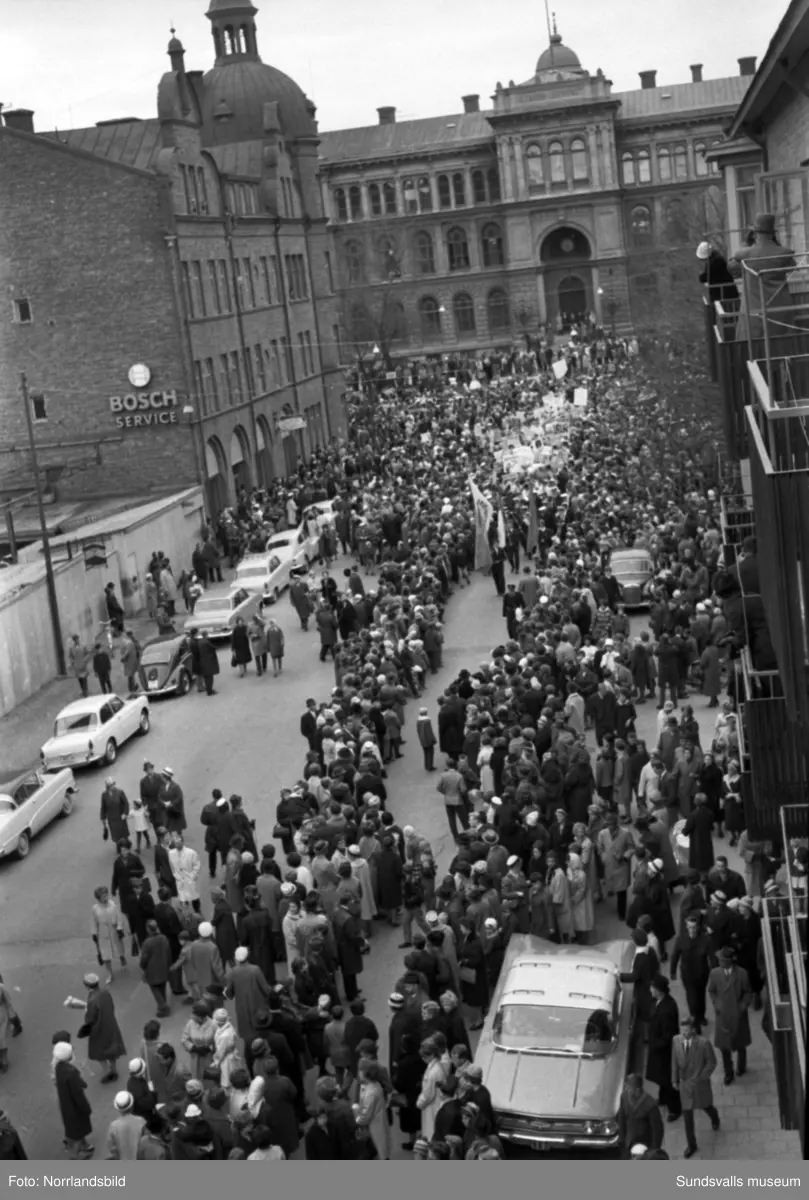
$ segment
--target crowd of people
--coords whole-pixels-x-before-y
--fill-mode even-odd
[[[349,445],[317,452],[298,476],[238,502],[214,522],[194,552],[193,573],[204,588],[223,559],[265,543],[268,532],[297,522],[314,502],[335,500],[334,540],[353,558],[342,579],[302,580],[290,599],[304,629],[313,616],[335,682],[329,696],[309,700],[299,724],[306,745],[299,778],[281,791],[272,842],[259,846],[241,797],[215,793],[202,812],[204,855],[186,843],[182,787],[149,764],[141,784],[138,828],[115,806],[114,782],[103,815],[118,850],[111,889],[97,888],[91,921],[100,970],[84,977],[87,996],[70,1004],[82,1008],[79,1029],[53,1035],[53,1077],[70,1157],[91,1157],[93,1125],[73,1038],[87,1038],[88,1056],[119,1080],[118,1061],[127,1056],[108,985],[118,962],[135,953],[157,1004],[113,1106],[106,1150],[109,1158],[389,1158],[395,1120],[414,1159],[490,1159],[504,1156],[490,1094],[475,1063],[470,1035],[484,1024],[512,933],[530,933],[559,943],[598,941],[598,913],[614,903],[636,947],[633,969],[637,1027],[649,1046],[643,1075],[628,1078],[619,1122],[625,1155],[661,1157],[664,1125],[683,1116],[690,1154],[696,1152],[695,1109],[720,1126],[709,1082],[718,1048],[727,1084],[746,1069],[750,1009],[762,1006],[761,904],[778,904],[779,880],[787,869],[805,888],[806,848],[796,843],[782,851],[746,835],[738,766],[733,675],[726,672],[743,636],[749,636],[756,546],[748,544],[738,566],[723,563],[714,478],[666,447],[679,418],[653,390],[634,351],[584,321],[552,355],[357,400]],[[442,663],[443,619],[453,593],[477,567],[489,572],[505,618],[504,639],[478,664],[469,664],[440,694],[435,715],[421,702]],[[441,875],[431,843],[410,822],[392,767],[407,734],[419,740],[426,772],[433,773],[456,849]],[[390,1023],[383,1031],[367,1015],[360,985],[376,922],[401,926],[405,954],[389,998]],[[654,566],[649,631],[632,638],[620,586],[609,567],[614,548],[645,547]],[[191,1009],[179,1047],[160,1037],[171,994]],[[653,746],[638,738],[635,727],[639,705],[657,701],[659,737]],[[719,706],[711,745],[703,745],[693,705]],[[731,871],[713,839],[726,835],[741,851],[745,876]],[[156,896],[140,851],[140,833],[153,830]],[[207,857],[212,915],[202,920],[200,877]],[[680,1014],[669,982],[680,972],[688,1011]],[[766,626],[755,622],[758,654],[767,656]],[[712,1044],[701,1032],[713,1020]]]

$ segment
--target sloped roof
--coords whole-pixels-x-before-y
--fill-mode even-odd
[[[639,118],[653,118],[666,115],[697,110],[722,109],[734,110],[739,104],[752,81],[752,76],[739,76],[660,86],[654,88],[612,93],[613,97],[621,102],[618,118],[619,122]]]
[[[493,134],[485,113],[477,112],[434,117],[320,133],[320,158],[327,163],[361,160],[376,157],[392,157],[414,152],[424,152],[434,148],[449,151],[455,148],[492,140]]]
[[[48,132],[41,135],[85,152],[143,170],[151,170],[154,159],[161,148],[160,139],[160,122],[156,119],[149,119],[107,124],[81,129]]]
[[[221,173],[228,176],[239,176],[251,178],[260,178],[262,174],[262,145],[259,140],[206,147],[207,151],[212,155]]]

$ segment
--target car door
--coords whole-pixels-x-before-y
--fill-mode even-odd
[[[41,830],[46,823],[45,814],[46,803],[48,794],[48,788],[42,787],[37,775],[29,776],[16,787],[13,797],[17,805],[18,811],[21,815],[21,829],[30,828],[34,836]]]
[[[124,701],[116,695],[111,695],[109,702],[109,706],[112,714],[110,724],[114,731],[113,735],[119,744],[133,735],[137,727],[141,705],[139,701]]]

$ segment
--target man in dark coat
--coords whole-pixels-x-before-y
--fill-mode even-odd
[[[20,1161],[28,1159],[21,1139],[17,1131],[6,1114],[0,1108],[0,1161]]]
[[[694,808],[688,816],[683,831],[683,835],[689,837],[689,867],[704,873],[710,871],[714,865],[713,834],[714,816],[707,803],[707,797],[702,793],[697,793],[694,798]]]
[[[706,990],[711,969],[710,952],[710,940],[702,930],[698,914],[692,913],[685,920],[685,932],[680,934],[676,940],[672,951],[670,969],[671,980],[676,980],[678,966],[686,995],[686,1000],[696,1031],[699,1032],[706,1023]]]
[[[267,1120],[273,1135],[272,1143],[280,1146],[289,1159],[297,1149],[300,1141],[298,1130],[298,1118],[296,1102],[298,1095],[294,1084],[288,1076],[280,1074],[278,1060],[271,1054],[255,1064],[254,1074],[257,1079],[260,1075],[264,1081],[263,1099],[269,1110]]]
[[[131,930],[138,919],[136,914],[137,900],[134,883],[142,879],[146,872],[144,865],[139,856],[131,851],[131,844],[127,838],[122,838],[117,844],[118,854],[114,862],[111,883],[111,895],[118,898],[120,910],[127,917]]]
[[[157,1005],[156,1017],[161,1018],[169,1015],[171,1010],[167,1000],[167,988],[172,962],[171,946],[167,937],[160,932],[157,922],[149,919],[146,923],[146,937],[141,947],[140,966],[144,981],[149,986]]]
[[[102,1083],[114,1081],[118,1078],[117,1059],[125,1055],[126,1051],[120,1028],[117,1021],[112,997],[107,989],[101,987],[98,976],[93,973],[89,973],[84,976],[84,983],[88,993],[84,1021],[76,1036],[88,1038],[88,1059],[106,1064],[108,1070],[101,1079]]]
[[[463,703],[458,697],[445,698],[439,708],[437,722],[438,720],[439,747],[442,753],[450,757],[456,758],[462,753],[464,738],[465,711]]]
[[[162,779],[151,762],[145,761],[143,767],[145,773],[140,782],[140,796],[141,800],[155,831],[165,825],[165,810],[161,799]]]
[[[250,952],[250,960],[260,967],[269,985],[274,986],[276,981],[274,965],[272,923],[270,913],[260,905],[257,888],[252,886],[245,889],[244,895],[245,911],[240,923],[240,933],[242,944],[246,945]]]
[[[73,1159],[87,1159],[92,1157],[95,1148],[86,1141],[92,1131],[91,1117],[92,1110],[86,1095],[87,1084],[73,1060],[73,1049],[69,1043],[61,1042],[55,1045],[53,1051],[55,1062],[54,1072],[57,1095],[69,1157]]]
[[[317,610],[315,617],[321,644],[320,661],[324,663],[329,652],[334,659],[334,651],[338,641],[337,617],[328,602],[324,600]]]
[[[216,649],[210,641],[208,634],[204,631],[199,640],[199,673],[204,682],[206,693],[210,695],[215,694],[214,683],[215,676],[219,674],[219,663]]]
[[[439,1094],[444,1098],[435,1118],[433,1137],[435,1141],[444,1141],[447,1135],[463,1138],[465,1130],[462,1118],[462,1111],[465,1101],[461,1101],[457,1095],[458,1087],[457,1078],[453,1075],[449,1075],[438,1083]]]
[[[751,1038],[748,1012],[752,996],[747,972],[736,965],[733,951],[726,946],[718,954],[718,966],[711,971],[708,984],[708,993],[713,1003],[715,1015],[714,1044],[721,1054],[725,1073],[724,1080],[726,1086],[733,1082],[734,1075],[732,1054],[735,1050],[737,1056],[736,1073],[741,1077],[747,1070],[747,1048],[751,1043]]]
[[[171,833],[183,833],[187,826],[184,809],[184,797],[182,789],[175,780],[173,770],[165,766],[161,772],[163,781],[161,786],[160,799],[166,811],[166,828]]]
[[[307,740],[310,750],[315,750],[318,748],[317,743],[318,727],[317,722],[317,705],[315,699],[308,699],[306,702],[306,710],[300,718],[300,731],[303,737]]]
[[[668,1121],[676,1120],[682,1114],[679,1093],[672,1087],[672,1044],[679,1031],[679,1012],[675,1000],[669,993],[669,980],[659,974],[652,982],[651,991],[654,1003],[646,1026],[648,1051],[645,1076],[647,1080],[659,1086],[659,1105],[668,1108]]]
[[[117,787],[115,779],[110,776],[105,781],[105,788],[101,795],[100,817],[102,826],[108,829],[113,845],[117,845],[119,840],[127,838],[128,834],[127,814],[129,813],[129,802],[123,790]]]
[[[333,917],[333,928],[346,997],[349,1002],[355,1000],[359,994],[357,978],[363,969],[363,953],[365,941],[359,920],[352,913],[352,901],[350,897],[343,895]]]
[[[389,1064],[390,1075],[393,1076],[402,1053],[402,1038],[408,1034],[418,1038],[420,1034],[420,1014],[405,1009],[405,998],[399,993],[392,993],[389,998],[388,1003],[391,1010],[391,1017],[388,1034]]]
[[[628,1075],[625,1083],[618,1112],[619,1140],[622,1158],[629,1158],[632,1147],[637,1144],[645,1145],[648,1149],[657,1150],[662,1148],[664,1129],[659,1105],[643,1088],[643,1082],[639,1074]]]

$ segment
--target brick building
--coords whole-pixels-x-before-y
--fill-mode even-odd
[[[591,75],[555,30],[527,83],[497,84],[489,110],[481,111],[478,95],[463,96],[463,113],[399,122],[394,107],[378,108],[378,125],[321,134],[320,171],[324,207],[331,217],[343,294],[345,340],[362,351],[375,341],[384,351],[429,353],[510,344],[513,338],[567,313],[593,311],[607,324],[627,330],[680,258],[685,247],[692,248],[688,267],[693,284],[693,245],[726,222],[718,167],[706,159],[748,88],[756,60],[741,58],[739,77],[703,80],[701,64],[692,66],[690,83],[657,85],[655,70],[641,72],[641,89],[616,93],[600,68]]]
[[[337,320],[327,228],[317,176],[318,137],[314,106],[294,82],[259,58],[254,9],[248,0],[211,0],[209,10],[216,64],[206,73],[186,69],[182,44],[173,36],[169,46],[170,70],[159,80],[156,119],[103,122],[93,128],[38,136],[29,110],[6,111],[0,129],[0,278],[9,310],[0,322],[0,493],[30,491],[30,465],[19,385],[20,371],[28,374],[38,452],[50,488],[61,498],[173,491],[204,478],[211,510],[233,497],[235,482],[260,483],[294,470],[300,457],[339,434],[343,380],[338,365],[335,330]]]

